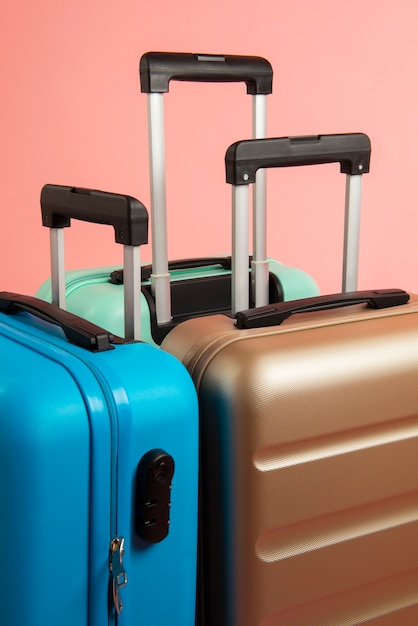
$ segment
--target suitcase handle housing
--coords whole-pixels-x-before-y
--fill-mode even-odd
[[[46,184],[41,190],[41,205],[43,225],[52,228],[62,228],[71,226],[71,218],[95,223],[113,225],[115,233],[115,241],[125,245],[136,246],[146,244],[148,240],[148,213],[143,204],[130,196],[82,188]]]
[[[247,93],[253,95],[266,95],[272,93],[272,77],[273,73],[271,65],[267,60],[261,57],[234,55],[216,55],[185,53],[157,52],[147,52],[140,58],[140,70],[141,92],[146,93],[164,93],[169,91],[169,84],[171,80],[198,82],[245,82],[247,86]]]
[[[336,162],[341,163],[341,172],[350,175],[369,173],[371,149],[370,141],[367,135],[360,133],[350,133],[348,134],[337,134],[245,140],[236,142],[229,147],[225,155],[226,175],[226,182],[235,185],[244,185],[255,182],[255,174],[258,169],[265,168],[285,167],[321,164]]]

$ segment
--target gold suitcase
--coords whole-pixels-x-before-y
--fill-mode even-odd
[[[186,321],[168,335],[162,347],[181,358],[193,376],[199,393],[201,417],[201,567],[203,600],[200,624],[230,626],[344,626],[367,623],[376,626],[415,626],[418,622],[418,297],[414,295],[409,303],[377,311],[360,304],[344,309],[299,314],[277,326],[239,330],[227,315]]]
[[[220,315],[186,321],[170,332],[161,346],[182,360],[191,373],[199,393],[201,441],[200,580],[199,626],[346,626],[365,624],[376,626],[416,626],[418,622],[418,298],[399,290],[385,290],[324,296],[241,311],[233,317]]]

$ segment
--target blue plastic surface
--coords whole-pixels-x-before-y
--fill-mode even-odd
[[[26,314],[11,316],[0,314],[0,491],[2,502],[0,529],[3,545],[0,576],[1,622],[8,626],[105,626],[115,624],[115,611],[108,610],[109,548],[113,532],[125,538],[124,564],[129,582],[120,592],[124,607],[117,626],[151,625],[156,626],[193,626],[195,617],[198,454],[198,421],[196,391],[184,367],[169,354],[142,343],[121,345],[110,351],[94,354],[66,342],[57,329]],[[171,501],[171,523],[168,538],[155,545],[145,544],[134,535],[133,524],[134,481],[137,464],[146,451],[161,447],[174,457],[175,463]],[[111,418],[114,411],[117,427],[113,432],[115,442],[116,482],[111,490]]]

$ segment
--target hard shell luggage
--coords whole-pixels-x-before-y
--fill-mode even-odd
[[[0,519],[0,533],[3,543],[3,563],[0,575],[1,623],[8,626],[78,626],[195,625],[197,525],[198,425],[196,392],[186,369],[173,357],[141,341],[126,341],[51,304],[35,298],[4,292],[0,294],[0,348],[2,353],[0,383],[0,492],[3,504]],[[63,211],[52,203],[53,187],[43,188],[44,216],[54,228],[52,238],[59,240],[71,217],[114,224],[116,233],[123,233],[128,268],[131,255],[137,260],[139,246],[147,238],[147,215],[143,205],[129,197],[97,196],[84,193],[84,211]],[[127,326],[134,317],[130,311]]]
[[[349,135],[239,142],[228,150],[226,160],[228,181],[232,183],[238,212],[246,212],[247,181],[251,181],[257,167],[274,167],[338,161],[348,177],[345,260],[345,293],[320,296],[239,311],[234,318],[220,315],[186,321],[171,332],[160,346],[184,361],[194,379],[199,394],[201,446],[200,577],[200,626],[351,626],[360,624],[412,626],[418,623],[418,298],[399,290],[356,291],[357,238],[349,234],[359,217],[350,209],[358,204],[362,173],[368,172],[370,151],[367,136]]]
[[[253,137],[264,137],[266,133],[266,100],[272,89],[272,68],[268,61],[262,57],[230,55],[226,56],[179,53],[150,52],[143,55],[140,61],[141,91],[147,94],[148,104],[152,230],[152,266],[143,269],[143,291],[148,304],[143,309],[149,308],[150,320],[143,323],[143,339],[159,344],[172,327],[181,321],[190,317],[230,311],[231,257],[226,255],[208,258],[168,261],[165,140],[164,117],[164,93],[168,92],[172,80],[200,82],[245,82],[253,104]],[[266,258],[266,184],[264,172],[260,171],[257,177],[253,205],[254,238],[252,255],[247,260],[247,280],[251,281],[252,303],[259,306],[274,301],[287,300],[319,293],[317,284],[306,272]],[[107,328],[116,334],[122,334],[123,271],[115,267],[71,271],[66,276],[67,306],[69,310]],[[49,283],[44,283],[38,292],[37,296],[50,301],[52,297]]]

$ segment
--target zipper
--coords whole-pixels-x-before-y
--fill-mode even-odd
[[[18,327],[14,329],[15,335],[12,339],[30,349],[40,353],[57,362],[71,373],[80,388],[82,387],[78,374],[59,357],[50,353],[45,350],[45,343],[49,343],[59,353],[65,352],[71,358],[81,361],[83,366],[89,369],[102,393],[109,420],[110,434],[110,488],[109,549],[109,571],[112,581],[114,603],[116,612],[109,615],[109,624],[116,624],[117,616],[121,613],[123,607],[120,595],[120,589],[127,584],[128,578],[123,565],[124,543],[124,538],[116,536],[118,523],[117,512],[118,489],[117,482],[119,436],[118,413],[113,393],[104,375],[91,361],[80,358],[75,352],[65,350],[65,346],[58,345],[53,336],[49,337],[39,337],[35,327],[28,326],[24,331]],[[28,336],[33,338],[28,344]],[[10,337],[10,332],[6,335]]]
[[[113,396],[105,378],[100,371],[91,363],[85,363],[92,372],[97,380],[101,388],[108,411],[110,427],[111,466],[110,503],[110,536],[115,537],[117,530],[117,466],[118,456],[117,452],[118,448],[118,427],[117,412]]]
[[[121,613],[123,606],[120,593],[120,589],[126,585],[128,581],[128,577],[123,565],[124,545],[125,539],[117,535],[118,520],[117,519],[117,504],[118,494],[117,483],[118,461],[118,424],[117,411],[113,395],[105,378],[100,371],[91,363],[86,363],[96,378],[102,391],[108,411],[110,428],[111,461],[110,500],[110,523],[109,528],[110,534],[109,559],[109,570],[112,580],[112,592],[114,607],[118,616]]]
[[[116,537],[110,541],[110,571],[112,575],[112,590],[113,602],[118,616],[124,607],[119,592],[122,587],[126,585],[128,581],[126,572],[123,565],[124,545],[124,537]]]

